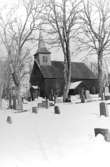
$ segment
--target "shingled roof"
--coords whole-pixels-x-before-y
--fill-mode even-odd
[[[76,62],[72,62],[71,65],[71,78],[72,80],[77,79],[77,80],[81,79],[79,80],[84,79],[96,79],[95,75],[90,70],[84,63]],[[52,65],[50,66],[40,66],[40,69],[42,74],[44,78],[64,78],[64,74],[63,76],[64,70],[64,62],[60,61],[52,61]]]

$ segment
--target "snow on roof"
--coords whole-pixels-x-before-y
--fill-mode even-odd
[[[70,89],[74,89],[78,87],[76,86],[79,86],[82,82],[83,81],[79,81],[71,83],[70,88]]]

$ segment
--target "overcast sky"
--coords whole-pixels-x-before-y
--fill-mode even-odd
[[[14,5],[19,3],[20,5],[21,0],[0,0],[0,9],[4,11],[4,15],[13,5],[14,7]],[[63,58],[63,53],[62,55],[61,50],[56,49],[58,50],[56,51],[55,47],[53,50],[52,48],[52,58],[58,60],[64,59]],[[81,57],[85,56],[82,54],[76,57],[75,56],[73,57],[72,55],[72,59],[76,61],[78,61],[82,58]],[[0,57],[4,58],[5,56],[4,49],[3,46],[0,52]],[[23,14],[21,11],[20,14],[22,13]]]
[[[3,6],[7,6],[10,7],[18,2],[18,0],[0,0],[0,8],[5,7]]]

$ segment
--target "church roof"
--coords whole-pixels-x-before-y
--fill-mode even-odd
[[[77,79],[77,80],[86,79],[96,79],[95,75],[92,72],[84,63],[76,62],[72,62],[71,65],[71,78],[72,80]],[[42,74],[44,78],[62,78],[63,80],[64,76],[63,74],[64,72],[64,62],[60,61],[52,61],[52,65],[50,66],[40,66],[40,69]]]
[[[50,54],[50,53],[46,47],[43,47],[39,49],[38,48],[37,53]]]

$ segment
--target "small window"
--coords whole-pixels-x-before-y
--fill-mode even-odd
[[[43,56],[43,63],[48,63],[48,57],[47,56]]]

